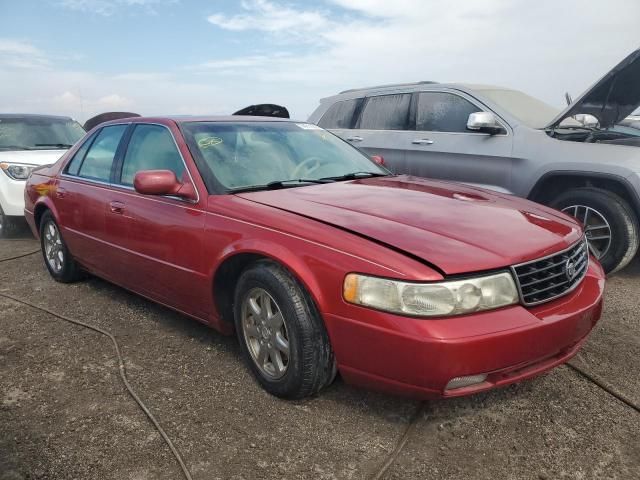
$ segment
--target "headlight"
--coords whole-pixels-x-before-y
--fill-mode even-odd
[[[357,274],[348,274],[345,278],[343,288],[344,299],[348,302],[380,310],[407,315],[424,317],[460,315],[519,303],[519,297],[512,275],[506,272],[496,274],[460,280],[431,283],[411,283]]]
[[[2,162],[0,165],[0,169],[11,178],[15,180],[26,180],[29,176],[31,172],[35,167],[34,165],[11,163]]]

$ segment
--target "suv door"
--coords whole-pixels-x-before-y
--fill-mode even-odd
[[[127,124],[106,126],[87,139],[70,160],[59,178],[55,196],[56,207],[59,213],[62,232],[71,252],[83,265],[105,276],[110,264],[111,252],[106,246],[105,231],[105,211],[114,162],[120,149],[121,141],[127,128]]]
[[[133,186],[135,174],[143,170],[170,170],[183,182],[193,182],[182,154],[169,127],[158,124],[134,123],[121,161],[116,170],[113,188],[109,193],[109,207],[106,213],[108,220],[106,226],[107,236],[118,251],[118,265],[114,265],[118,283],[162,303],[170,304],[188,314],[201,318],[206,318],[205,306],[210,295],[207,273],[202,268],[204,213],[200,203],[172,196],[151,196],[137,193]]]
[[[372,96],[366,98],[356,125],[357,129],[351,130],[345,139],[368,154],[382,155],[387,163],[391,168],[404,165],[406,156],[405,152],[407,143],[413,134],[412,119],[412,97],[410,93],[397,93]]]
[[[488,110],[470,98],[454,91],[424,91],[416,94],[416,108],[415,129],[402,147],[407,151],[406,163],[398,165],[390,165],[394,171],[418,176],[458,181],[502,191],[511,192],[511,179],[513,136],[506,127],[504,134],[493,135],[469,131],[466,127],[468,118],[471,113]]]

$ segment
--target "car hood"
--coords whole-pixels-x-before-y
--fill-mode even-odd
[[[41,166],[54,163],[63,155],[68,151],[61,149],[57,149],[55,150],[24,150],[8,151],[0,150],[0,162],[10,162],[28,164]]]
[[[608,128],[618,123],[634,111],[640,104],[640,48],[625,58],[564,110],[546,127],[555,128],[566,118],[579,114],[590,114],[598,118],[601,128]]]
[[[501,268],[554,253],[575,243],[582,235],[580,226],[566,215],[526,200],[453,183],[428,180],[409,176],[394,176],[276,190],[237,194],[243,198],[306,217],[361,236],[421,260],[446,274],[456,274]]]

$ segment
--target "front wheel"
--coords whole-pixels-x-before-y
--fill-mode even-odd
[[[262,387],[270,393],[279,397],[294,399],[312,395],[331,382],[335,375],[334,356],[324,324],[310,296],[291,274],[274,262],[262,260],[245,270],[239,280],[236,288],[234,306],[235,327],[241,348],[251,370]]]
[[[638,250],[639,240],[639,232],[638,221],[627,202],[616,194],[606,190],[590,187],[571,189],[562,194],[552,201],[549,205],[574,217],[583,224],[591,253],[599,260],[606,273],[612,273],[625,267],[633,258]]]
[[[70,283],[80,279],[83,275],[79,266],[72,256],[62,236],[58,225],[53,215],[50,211],[46,211],[42,216],[40,223],[40,232],[41,248],[45,264],[50,274],[56,281],[64,283]]]
[[[6,216],[0,205],[0,238],[8,238],[14,236],[18,232],[20,225],[18,221],[19,217]]]

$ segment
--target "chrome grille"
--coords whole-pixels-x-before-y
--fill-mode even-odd
[[[582,280],[586,273],[588,265],[588,246],[584,239],[571,247],[561,252],[536,260],[511,267],[516,277],[522,302],[529,306],[549,301],[572,291]]]

